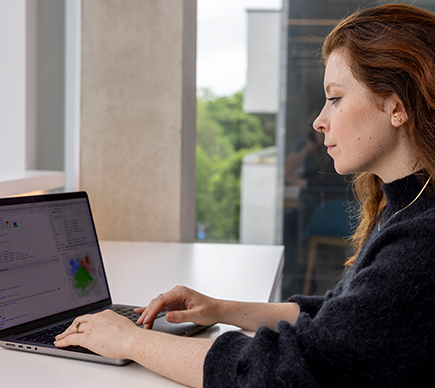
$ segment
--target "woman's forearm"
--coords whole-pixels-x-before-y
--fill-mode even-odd
[[[182,384],[192,387],[202,387],[203,375],[203,368],[205,357],[214,342],[211,339],[179,337],[155,331],[142,329],[138,329],[125,346],[125,354],[126,358],[130,359],[159,374]]]
[[[225,301],[223,300],[219,302],[219,322],[234,325],[242,328],[246,330],[255,331],[262,326],[267,326],[275,330],[279,321],[284,320],[290,322],[291,324],[295,324],[300,312],[298,304],[294,303],[253,303],[245,302]]]

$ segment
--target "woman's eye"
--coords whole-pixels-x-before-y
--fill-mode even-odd
[[[332,102],[332,105],[335,105],[336,102],[342,98],[340,97],[329,97],[331,98],[327,98],[327,100]]]

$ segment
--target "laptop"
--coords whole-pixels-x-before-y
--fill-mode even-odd
[[[68,327],[77,316],[109,309],[114,310],[126,316],[135,322],[139,316],[132,311],[135,306],[115,305],[112,301],[87,194],[83,192],[65,193],[0,199],[0,346],[10,349],[58,356],[117,365],[125,365],[130,360],[109,359],[77,346],[62,348],[57,348],[53,345],[54,337]],[[163,315],[156,319],[153,329],[173,334],[189,336],[204,330],[208,326],[202,326],[191,323],[175,324],[168,323]]]

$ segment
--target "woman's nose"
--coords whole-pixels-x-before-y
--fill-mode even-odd
[[[313,123],[313,127],[316,131],[321,133],[325,131],[326,129],[327,121],[319,116]]]

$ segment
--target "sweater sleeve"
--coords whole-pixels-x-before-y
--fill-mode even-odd
[[[303,387],[332,386],[336,387],[401,386],[435,355],[435,259],[435,241],[428,236],[435,234],[435,226],[428,226],[423,233],[418,229],[392,232],[370,247],[370,251],[365,253],[365,263],[347,274],[340,287],[341,291],[329,298],[317,298],[295,297],[290,300],[300,303],[302,311],[294,327],[287,322],[280,322],[277,332],[265,327],[259,329],[253,339],[237,332],[227,333],[218,338],[207,355],[204,366],[204,387]]]
[[[266,327],[259,329],[254,339],[239,332],[228,332],[219,337],[215,342],[212,349],[207,356],[204,368],[204,376],[206,376],[203,387],[231,387],[236,386],[249,387],[264,386],[283,387],[287,386],[285,382],[294,381],[294,386],[307,387],[316,387],[317,385],[310,373],[302,354],[299,350],[295,340],[295,328],[283,320],[278,327],[278,333]],[[295,295],[286,301],[298,303],[302,312],[315,316],[328,296],[309,296]],[[270,347],[280,346],[279,342],[283,338],[287,338],[293,342],[291,347],[297,353],[293,354],[284,349],[282,354],[271,354]],[[251,373],[249,357],[252,353],[260,355],[255,364],[259,367],[254,368],[255,374]],[[294,365],[290,370],[284,370],[282,365]],[[272,365],[277,368],[270,368],[265,365]],[[228,355],[221,359],[221,354]]]
[[[314,388],[318,386],[310,372],[306,361],[296,342],[295,329],[288,323],[283,321],[278,324],[278,333],[265,326],[258,330],[254,338],[249,337],[239,332],[228,332],[218,338],[207,355],[204,366],[204,387],[248,387],[252,388],[261,387],[307,387]]]
[[[286,302],[293,302],[298,304],[301,312],[306,313],[313,318],[318,312],[326,301],[329,299],[332,294],[329,290],[325,296],[311,296],[295,295],[289,298]]]

